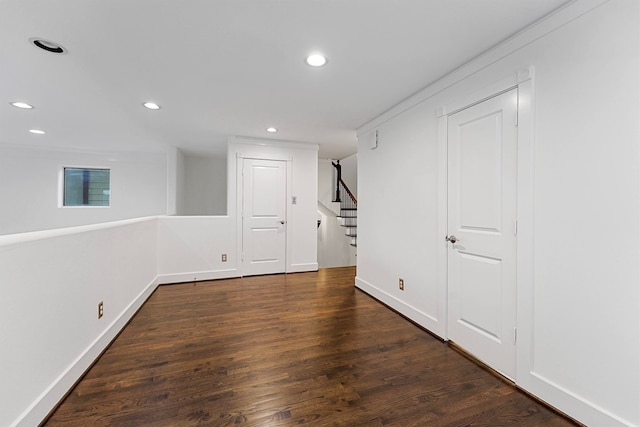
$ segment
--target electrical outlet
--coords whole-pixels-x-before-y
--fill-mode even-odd
[[[104,313],[103,307],[103,303],[101,300],[98,305],[98,319],[102,318]]]
[[[221,261],[223,262],[227,262],[227,254],[222,254],[221,257]]]
[[[404,290],[404,279],[400,278],[399,279],[399,288],[400,290]]]

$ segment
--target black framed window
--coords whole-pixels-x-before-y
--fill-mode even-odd
[[[64,167],[64,187],[63,206],[110,206],[110,169],[82,168],[78,168]]]

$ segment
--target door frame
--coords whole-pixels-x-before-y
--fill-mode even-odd
[[[445,237],[448,233],[448,116],[512,89],[518,88],[518,109],[517,198],[516,289],[516,326],[517,330],[515,383],[526,388],[533,368],[533,345],[534,257],[534,116],[534,86],[535,68],[530,66],[479,90],[452,101],[439,107],[437,112],[438,128],[438,236],[443,237],[438,243],[438,275],[439,310],[443,320],[442,336],[448,342],[448,280],[447,265],[448,249]]]
[[[285,269],[284,273],[290,273],[289,261],[293,258],[291,258],[290,250],[293,246],[291,241],[293,233],[289,233],[289,222],[292,217],[292,211],[290,202],[292,191],[292,170],[293,158],[290,156],[270,156],[266,157],[252,156],[245,156],[240,153],[236,153],[236,232],[236,242],[238,250],[239,259],[238,268],[240,277],[244,277],[245,273],[244,269],[243,224],[244,184],[243,176],[244,160],[248,159],[286,162],[286,170],[285,219],[286,223],[284,228],[285,236]]]

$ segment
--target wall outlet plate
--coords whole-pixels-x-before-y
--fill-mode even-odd
[[[98,305],[98,319],[102,318],[104,313],[103,307],[103,303],[101,300]]]
[[[221,261],[223,262],[227,262],[227,254],[222,254],[221,257]]]
[[[400,278],[399,279],[399,288],[400,290],[404,290],[404,279]]]

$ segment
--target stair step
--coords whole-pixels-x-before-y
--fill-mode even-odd
[[[341,217],[340,219],[345,221],[340,221],[340,225],[343,226],[352,227],[356,227],[357,225],[356,218],[354,217]]]

